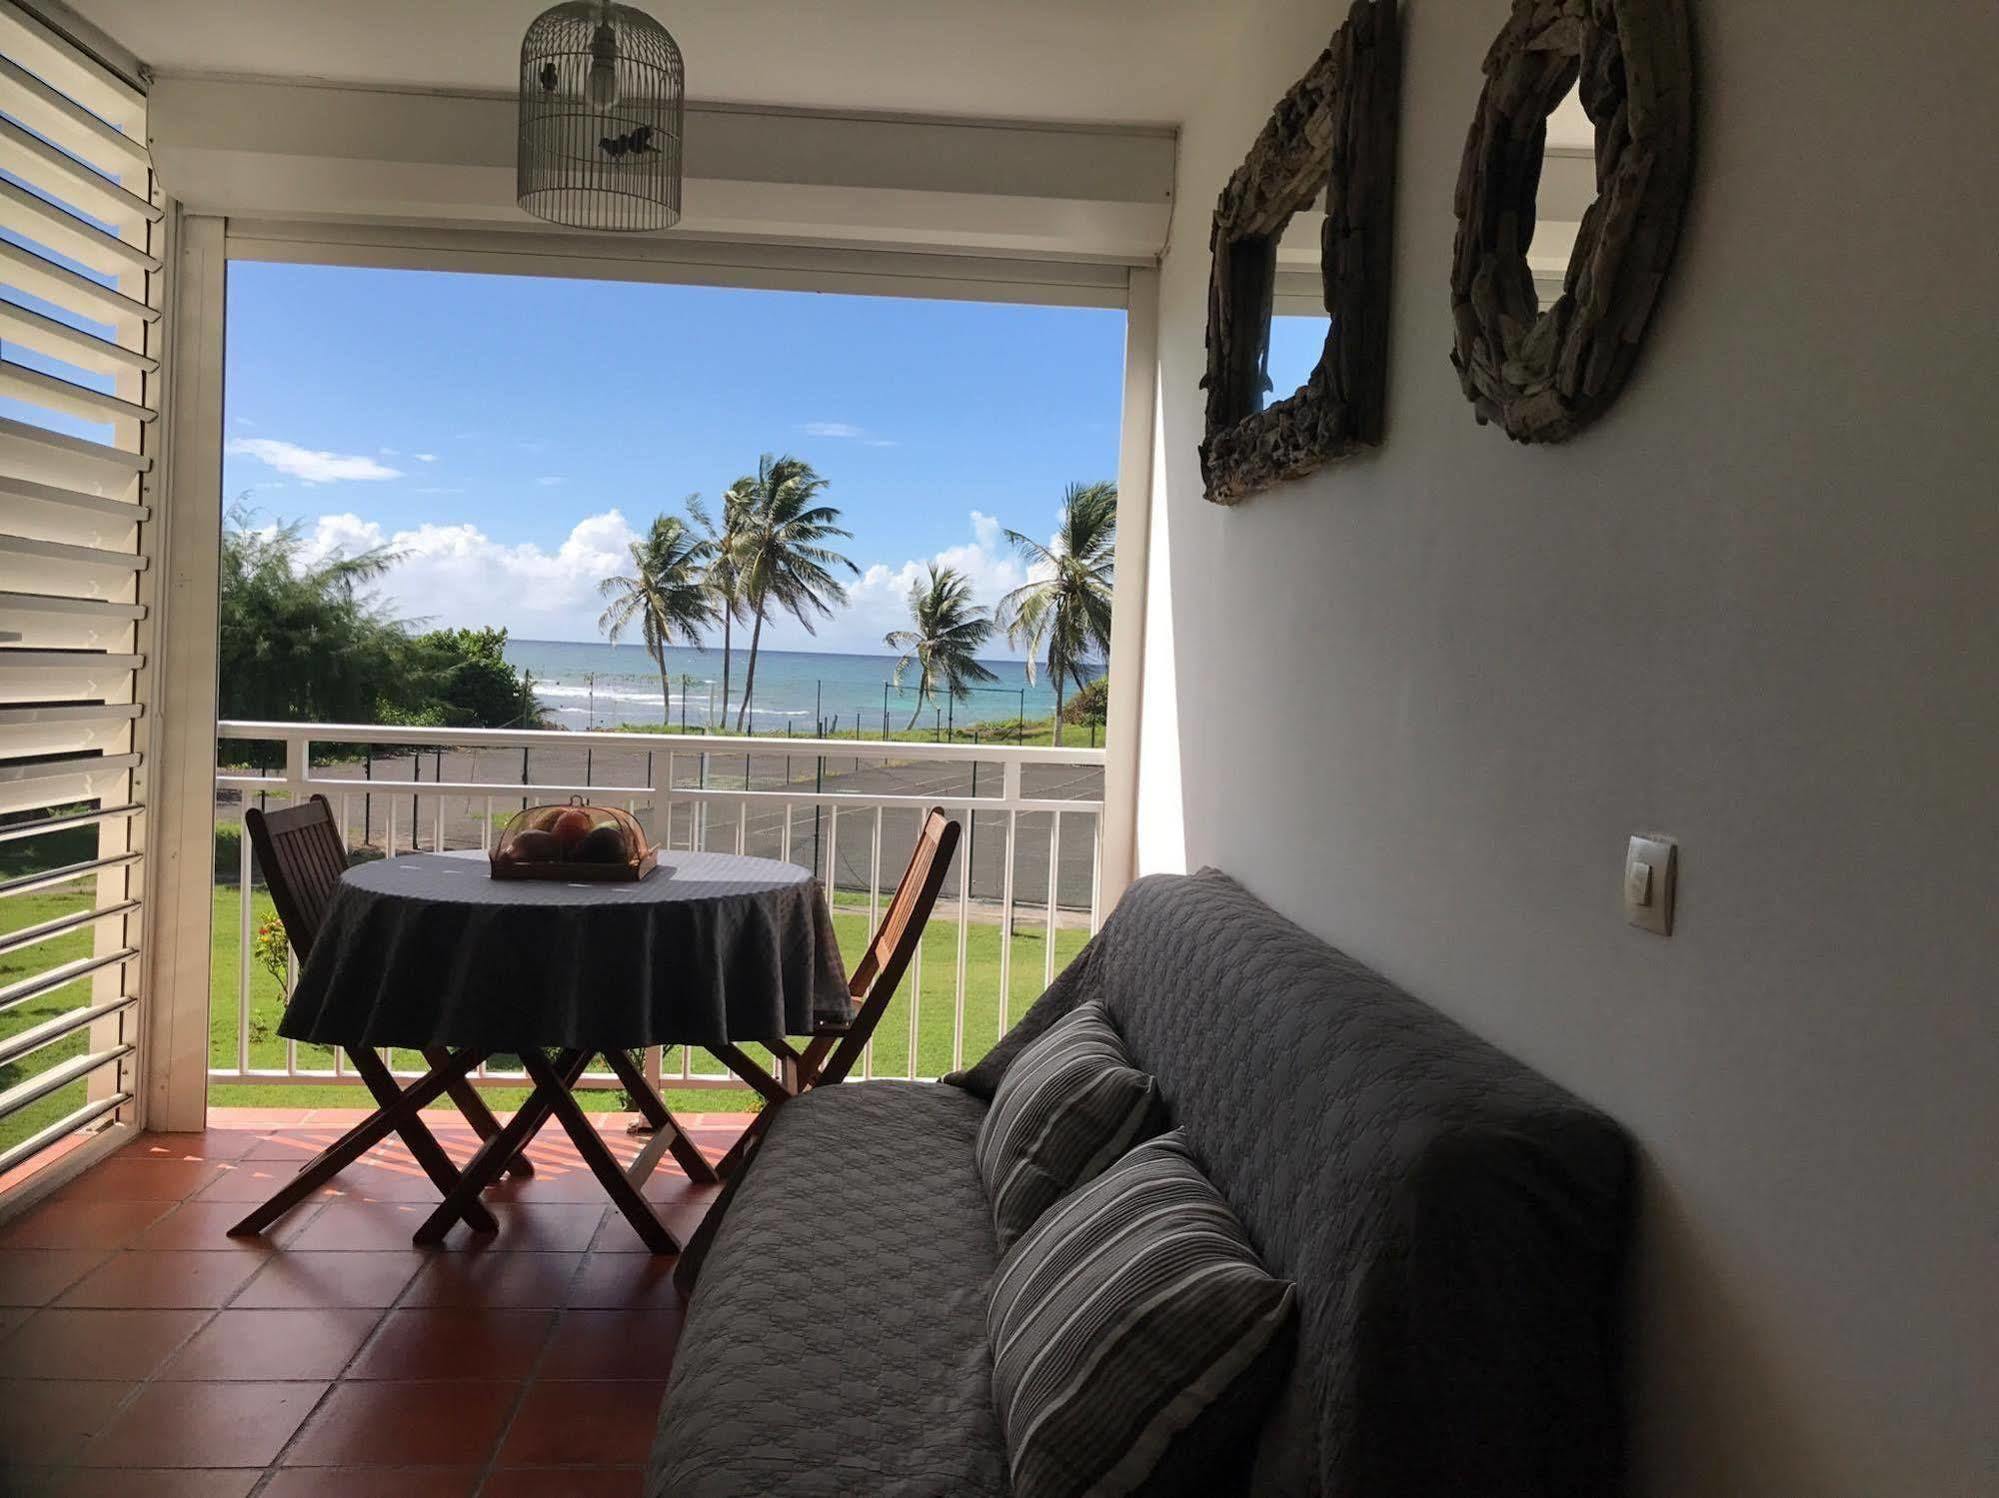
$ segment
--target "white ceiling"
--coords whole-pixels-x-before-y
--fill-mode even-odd
[[[1176,123],[1206,62],[1229,0],[644,0],[643,6],[673,32],[687,59],[690,96],[694,101],[1094,123]],[[520,36],[549,0],[69,0],[69,5],[160,72],[251,75],[468,90],[511,90],[516,83]]]

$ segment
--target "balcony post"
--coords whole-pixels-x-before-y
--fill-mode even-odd
[[[193,1131],[205,1125],[213,916],[219,575],[225,268],[222,219],[192,215],[179,219],[165,311],[164,479],[156,501],[160,582],[151,627],[154,754],[144,794],[148,905],[142,966],[146,1033],[138,1088],[149,1130]]]

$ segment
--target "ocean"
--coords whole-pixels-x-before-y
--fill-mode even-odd
[[[915,709],[914,671],[902,690],[892,687],[896,656],[763,650],[759,652],[752,715],[756,732],[810,736],[818,724],[842,733],[881,727],[885,705],[890,728],[904,729]],[[657,669],[641,645],[510,639],[505,653],[512,663],[532,674],[537,699],[554,721],[571,730],[662,722],[662,694]],[[1021,661],[991,660],[983,663],[1000,679],[996,685],[974,690],[970,701],[951,704],[936,699],[923,713],[919,725],[935,724],[939,711],[958,724],[1050,716],[1055,696],[1043,671],[1030,686]],[[694,727],[717,726],[721,719],[721,650],[668,649],[671,721]],[[731,668],[731,704],[740,703],[748,651],[736,649]]]

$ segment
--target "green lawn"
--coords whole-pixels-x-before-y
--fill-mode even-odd
[[[873,1069],[877,1075],[908,1075],[912,1010],[917,1018],[917,1074],[934,1076],[950,1069],[953,1061],[953,1004],[958,942],[955,907],[941,907],[923,940],[920,967],[912,969],[876,1035]],[[214,890],[210,1052],[212,1065],[232,1068],[237,1060],[239,900],[232,885]],[[967,1065],[983,1054],[1000,1035],[999,928],[973,921],[967,931],[964,1054]],[[276,1082],[212,1086],[210,1100],[218,1106],[293,1107],[359,1105],[365,1094],[344,1089]],[[287,1044],[275,1034],[283,998],[277,980],[253,960],[250,975],[249,1065],[282,1068]],[[1011,955],[1009,1019],[1018,1017],[1044,987],[1044,932],[1023,913]],[[0,956],[0,987],[90,953],[93,936],[85,929]],[[92,894],[86,881],[73,886],[0,901],[0,934],[85,908]],[[82,1105],[87,1084],[79,1082],[0,1122],[2,1149]],[[0,1015],[0,1039],[78,1007],[86,998],[86,978]],[[84,1051],[88,1037],[79,1033],[0,1070],[0,1091]],[[669,1088],[669,1105],[680,1111],[714,1111],[748,1106],[747,1092]],[[864,904],[844,907],[833,916],[840,945],[849,964],[857,960],[869,928]],[[1087,938],[1081,929],[1056,932],[1057,968],[1071,960]],[[331,1057],[323,1048],[301,1046],[300,1067],[330,1068]],[[267,894],[253,890],[252,924],[274,916]],[[496,1107],[509,1108],[519,1102],[519,1091],[503,1089],[491,1094]],[[585,1094],[590,1106],[618,1107],[616,1092]],[[721,1074],[720,1064],[697,1052],[695,1072]],[[668,1077],[678,1075],[682,1056],[677,1049],[664,1059]],[[419,1066],[416,1058],[398,1054],[397,1065]]]

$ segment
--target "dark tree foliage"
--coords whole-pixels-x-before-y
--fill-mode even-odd
[[[222,539],[219,633],[219,709],[225,719],[282,722],[412,723],[456,727],[537,726],[530,683],[504,658],[505,630],[439,630],[415,635],[366,590],[400,558],[385,548],[307,563],[297,523],[259,527],[239,508]],[[277,764],[282,749],[270,743],[224,742],[221,755],[226,763]]]

